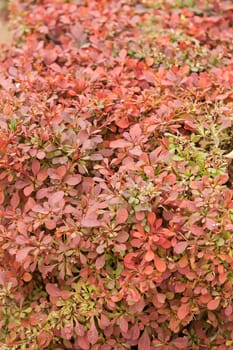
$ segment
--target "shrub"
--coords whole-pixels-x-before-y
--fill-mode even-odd
[[[232,6],[229,2],[201,1],[191,2],[189,7],[175,5],[175,1],[160,1],[155,9],[149,1],[38,1],[12,1],[11,6],[12,23],[16,23],[14,46],[4,49],[1,59],[0,178],[0,277],[1,349],[81,349],[86,350],[137,349],[233,349],[232,283],[233,279],[232,223],[233,211],[232,191],[228,186],[227,163],[222,155],[231,148],[232,98]],[[208,57],[220,57],[221,58],[209,61]],[[162,55],[163,59],[157,62],[157,55]]]

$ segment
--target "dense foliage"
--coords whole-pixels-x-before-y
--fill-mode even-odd
[[[0,81],[0,344],[0,349],[55,349],[108,350],[233,349],[233,221],[233,199],[224,154],[232,150],[233,90],[233,7],[232,1],[198,0],[85,0],[47,0],[25,1],[12,1],[10,7],[12,24],[15,28],[14,44],[1,50]]]

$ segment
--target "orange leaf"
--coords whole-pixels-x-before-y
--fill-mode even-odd
[[[166,271],[166,263],[162,260],[161,260],[156,254],[154,258],[154,263],[156,268],[160,273],[161,271],[161,273]]]
[[[32,277],[32,275],[30,273],[26,272],[23,274],[23,279],[26,283],[27,282],[31,281]]]
[[[37,337],[37,341],[40,349],[44,349],[48,348],[49,344],[51,343],[52,337],[51,333],[47,332],[49,331],[41,330]]]
[[[148,267],[147,265],[143,271],[144,274],[146,275],[150,275],[153,271],[153,267],[150,265],[148,265]]]
[[[147,219],[148,217],[148,222],[150,226],[153,226],[155,222],[156,218],[156,216],[154,212],[151,212],[149,213]]]
[[[144,257],[147,262],[149,262],[153,260],[155,255],[154,256],[154,252],[152,250],[148,250],[145,255]]]
[[[123,118],[121,119],[117,119],[115,122],[115,124],[119,127],[123,129],[128,128],[130,123],[129,122],[127,118]]]
[[[216,310],[218,307],[220,303],[220,298],[216,299],[218,298],[211,300],[210,300],[207,305],[208,310]]]
[[[3,204],[5,197],[4,192],[2,191],[0,191],[0,204]]]
[[[181,305],[178,309],[177,313],[177,317],[181,320],[183,320],[189,313],[189,303],[188,303]]]

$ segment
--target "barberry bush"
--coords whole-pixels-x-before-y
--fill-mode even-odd
[[[2,47],[0,58],[0,349],[112,350],[233,349],[233,198],[224,154],[232,151],[233,89],[233,7],[232,1],[198,0],[72,0],[29,0],[10,2],[11,25],[14,29],[14,41],[11,47]]]

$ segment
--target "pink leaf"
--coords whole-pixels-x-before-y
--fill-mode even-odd
[[[47,211],[49,210],[43,207],[39,204],[37,204],[33,206],[32,210],[37,213],[46,214],[48,214],[49,211]]]
[[[96,219],[92,218],[94,219],[88,218],[84,218],[81,222],[81,226],[84,227],[90,228],[99,227],[101,226],[101,222]]]
[[[18,192],[14,193],[10,201],[11,206],[15,209],[19,205],[20,199],[19,194],[18,196]]]
[[[27,236],[26,237],[22,235],[17,235],[15,242],[17,242],[15,243],[22,245],[20,244],[25,244],[29,243],[29,240]]]
[[[79,23],[75,24],[75,25],[71,27],[70,31],[73,37],[78,41],[80,41],[82,38],[84,30],[83,31],[83,26],[80,24]]]
[[[45,52],[44,57],[44,61],[46,65],[50,65],[52,63],[56,61],[57,57],[57,53],[53,50],[48,50],[46,51]]]
[[[177,313],[177,317],[181,320],[183,320],[189,313],[190,306],[189,303],[187,303],[182,305],[178,308]]]
[[[25,187],[23,191],[25,196],[28,196],[26,197],[30,196],[30,195],[34,190],[34,186],[32,185],[28,185],[30,186]]]
[[[95,324],[94,320],[92,320],[90,328],[87,333],[87,337],[89,341],[92,345],[96,344],[98,340],[98,334]]]
[[[154,168],[151,166],[145,166],[144,169],[145,174],[149,177],[154,177]]]
[[[85,336],[79,336],[77,340],[78,346],[83,350],[89,350],[90,348],[90,344],[88,340],[87,335],[83,335]]]
[[[138,350],[149,350],[150,348],[150,339],[147,331],[145,329],[144,331],[140,338],[139,337],[138,346]]]
[[[52,193],[49,198],[48,201],[48,202],[52,209],[62,208],[63,207],[65,203],[63,198],[64,196],[64,192],[62,191],[57,191],[59,192]]]
[[[125,231],[120,231],[117,236],[116,239],[117,242],[121,243],[125,243],[128,239],[129,238],[129,234]]]
[[[35,200],[31,197],[30,196],[25,204],[24,208],[24,212],[26,213],[32,209],[35,205],[36,204]]]
[[[82,336],[80,337],[84,336],[85,332],[85,329],[83,325],[81,325],[77,320],[76,322],[75,328],[75,332],[78,336]]]
[[[73,327],[70,325],[68,324],[64,326],[61,330],[61,334],[64,339],[69,340],[72,338],[73,334]]]
[[[128,332],[128,322],[126,318],[124,317],[120,319],[119,322],[119,326],[122,332],[124,333]]]
[[[135,140],[133,139],[137,139],[141,136],[142,132],[141,128],[139,124],[134,124],[136,125],[133,125],[130,129],[129,133],[132,139]]]
[[[111,149],[112,148],[126,148],[133,145],[132,144],[132,143],[129,142],[123,139],[119,139],[117,140],[111,141],[109,145]]]
[[[27,248],[23,248],[19,250],[16,254],[16,261],[20,263],[24,261],[25,261],[25,260],[27,257],[30,251],[31,251],[35,248],[31,247],[25,247]]]
[[[117,213],[116,220],[116,225],[123,224],[121,223],[126,223],[128,216],[128,212],[126,208],[122,207],[120,208],[119,209]]]
[[[65,178],[64,182],[70,186],[74,186],[80,183],[82,179],[81,175],[77,174],[78,175],[69,175]]]
[[[212,219],[208,218],[206,218],[205,225],[206,228],[212,231],[212,230],[216,230],[217,226],[216,221]]]
[[[155,77],[155,76],[152,72],[148,71],[146,71],[143,73],[144,74],[140,76],[140,80],[145,80],[149,83],[154,84],[156,80]]]
[[[180,254],[184,252],[188,245],[189,244],[185,241],[180,241],[182,242],[178,242],[176,245],[175,244],[174,251],[176,254]]]
[[[140,332],[138,324],[137,323],[135,324],[131,327],[129,332],[131,336],[132,341],[133,340],[137,340],[139,338]]]
[[[46,155],[44,151],[39,151],[37,154],[37,158],[40,160],[44,159]]]
[[[33,160],[32,165],[32,171],[34,176],[36,176],[40,169],[40,162],[37,160]]]
[[[95,263],[97,271],[98,270],[99,270],[104,267],[105,263],[105,256],[103,255],[101,256],[96,259],[96,263]]]
[[[108,327],[109,327],[110,323],[110,321],[107,316],[106,316],[103,314],[101,314],[99,322],[98,322],[100,329],[104,330],[105,329]]]

